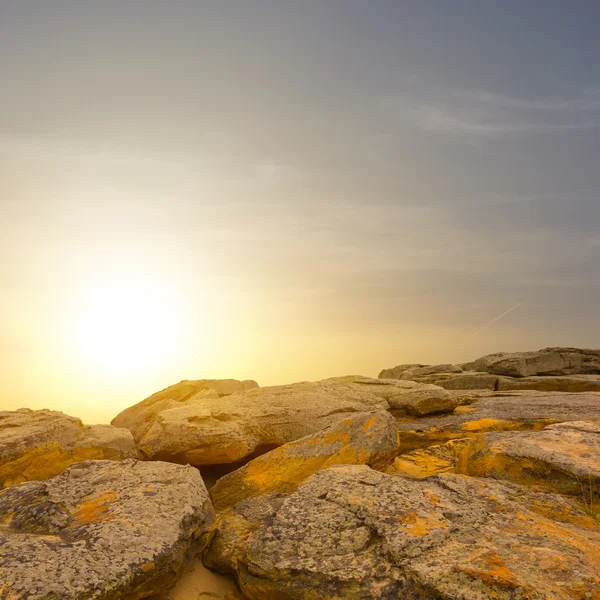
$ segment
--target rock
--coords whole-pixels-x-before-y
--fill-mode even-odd
[[[548,393],[532,391],[503,392],[502,393],[480,392],[481,398],[470,406],[459,406],[453,414],[423,417],[417,420],[404,420],[399,423],[399,442],[400,454],[434,445],[442,444],[450,440],[476,436],[486,432],[515,430],[522,431],[542,429],[548,425],[559,422],[582,420],[600,422],[600,393]]]
[[[170,408],[177,408],[188,401],[205,397],[217,398],[252,389],[258,388],[258,384],[253,380],[242,381],[231,379],[222,380],[203,379],[199,380],[185,380],[156,393],[139,403],[126,409],[113,419],[112,424],[118,427],[125,427],[132,432],[136,441],[145,435],[152,425],[155,414]]]
[[[571,375],[569,376],[534,376],[518,378],[504,377],[498,377],[497,380],[496,390],[500,391],[521,390],[553,391],[560,392],[589,392],[600,391],[600,376],[594,375]]]
[[[234,505],[243,500],[274,491],[285,493],[291,493],[307,478],[315,472],[336,464],[365,464],[377,469],[384,469],[392,462],[398,451],[397,428],[395,420],[389,412],[381,411],[376,413],[365,413],[345,418],[340,422],[314,434],[284,445],[251,461],[239,469],[219,479],[211,490],[211,494],[216,510],[221,510]]]
[[[514,484],[451,474],[438,475],[425,480],[395,477],[360,466],[343,465],[317,472],[290,496],[270,494],[240,503],[230,510],[205,557],[206,563],[235,573],[245,596],[251,600],[355,600],[367,598],[378,600],[402,598],[410,600],[481,600],[489,598],[531,600],[600,598],[600,523],[565,498],[546,492],[533,492]]]
[[[131,430],[143,456],[147,458],[203,466],[234,463],[248,459],[284,444],[312,434],[345,418],[359,413],[390,409],[400,414],[423,414],[452,410],[459,404],[456,396],[438,387],[415,383],[350,376],[320,381],[253,389],[218,398],[214,392],[207,391],[189,395],[172,388],[176,401],[164,397],[158,402],[145,401],[127,410],[113,420],[113,425],[126,426]]]
[[[482,371],[494,374],[521,377],[536,375],[600,374],[600,350],[569,348],[548,348],[533,352],[501,353],[491,354],[478,359],[463,366],[467,370]]]
[[[379,374],[379,378],[386,379],[391,379],[410,380],[431,383],[439,380],[443,380],[445,377],[455,373],[461,373],[462,369],[458,366],[450,364],[432,365],[427,365],[414,364],[410,365],[400,365],[391,369],[385,369]]]
[[[122,460],[126,458],[137,458],[137,453],[132,435],[128,430],[107,425],[84,426],[81,420],[57,411],[20,409],[16,411],[0,411],[0,488],[27,481],[47,479],[60,473],[73,463],[90,459]]]
[[[456,466],[463,451],[467,447],[473,442],[472,438],[458,438],[442,444],[416,450],[396,457],[393,464],[384,471],[391,475],[399,475],[417,479],[421,479],[442,473],[455,472]]]
[[[471,372],[462,372],[461,374],[451,376],[435,384],[449,390],[497,390],[499,378],[498,376],[485,373]]]
[[[460,397],[449,392],[439,386],[411,381],[375,379],[355,377],[352,382],[358,386],[367,386],[369,392],[380,396],[388,402],[390,410],[396,415],[410,415],[419,417],[432,414],[451,413],[460,403]],[[333,379],[328,381],[337,381]]]
[[[44,482],[31,482],[13,486],[0,492],[0,597],[7,600],[95,599],[102,600],[161,598],[174,583],[186,556],[203,550],[213,533],[214,512],[205,487],[197,470],[191,467],[156,462],[150,463],[129,459],[122,462],[104,461],[87,461],[75,464],[62,474]]]
[[[576,496],[585,504],[592,506],[596,501],[600,512],[600,425],[578,421],[551,425],[540,431],[520,432],[487,433],[473,440],[458,456],[456,471],[474,476],[505,479],[524,485],[548,488],[552,491]]]

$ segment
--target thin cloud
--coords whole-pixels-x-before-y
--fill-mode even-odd
[[[523,304],[519,303],[513,306],[501,314],[490,321],[474,333],[473,333],[471,337],[475,336],[482,332],[495,323],[506,316],[513,311]]]
[[[570,112],[595,112],[600,111],[600,89],[586,90],[578,96],[566,97],[552,97],[540,99],[525,99],[491,93],[484,90],[478,90],[471,93],[471,96],[476,100],[488,105],[502,108],[513,109]]]
[[[596,128],[596,123],[590,120],[575,122],[555,123],[551,122],[517,121],[498,118],[464,115],[457,115],[450,111],[431,106],[423,106],[420,111],[419,125],[421,129],[428,132],[444,134],[454,134],[472,136],[500,136],[514,134],[547,134],[567,131],[586,130]]]
[[[482,90],[444,94],[451,100],[443,106],[436,104],[422,104],[417,113],[417,124],[424,131],[440,134],[457,135],[476,137],[494,137],[521,134],[548,134],[597,128],[598,123],[595,118],[595,113],[600,112],[600,90],[591,89],[571,97],[551,97],[535,99],[527,99],[495,94]]]

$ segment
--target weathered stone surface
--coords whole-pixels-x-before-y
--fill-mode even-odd
[[[461,367],[452,364],[430,365],[413,364],[411,365],[400,365],[390,369],[385,369],[379,374],[379,378],[386,379],[391,379],[410,380],[431,383],[435,381],[442,380],[449,375],[462,372]]]
[[[316,473],[293,494],[282,497],[273,493],[240,503],[223,516],[220,529],[205,557],[206,564],[236,573],[243,593],[251,600],[356,600],[361,599],[390,600],[398,598],[417,600],[482,600],[490,598],[509,600],[600,599],[600,523],[568,500],[547,492],[533,492],[513,484],[449,474],[419,480],[390,476],[362,466],[338,466]]]
[[[520,432],[487,433],[475,439],[462,450],[457,459],[457,472],[475,476],[499,478],[530,486],[543,487],[559,493],[574,495],[592,507],[596,503],[600,513],[600,426],[589,422],[577,421],[551,425],[540,431]]]
[[[216,510],[221,510],[234,505],[243,500],[271,492],[291,493],[306,479],[315,472],[336,464],[365,464],[380,470],[384,469],[392,462],[398,451],[397,426],[395,420],[389,412],[381,411],[376,413],[365,413],[350,417],[315,434],[284,445],[251,461],[239,469],[219,479],[211,490],[211,494]]]
[[[87,461],[75,464],[62,474],[50,480],[15,485],[0,492],[0,597],[6,600],[103,600],[161,598],[173,584],[187,554],[201,551],[209,541],[214,525],[214,512],[205,487],[197,470],[191,467],[155,462],[151,463],[128,459],[122,462],[104,461]]]
[[[420,479],[443,473],[451,473],[456,472],[456,467],[463,450],[473,442],[472,438],[461,438],[451,440],[443,444],[431,446],[400,455],[395,459],[393,464],[384,470],[388,474]]]
[[[450,440],[468,437],[474,437],[482,433],[496,431],[522,431],[543,429],[547,425],[560,422],[582,420],[600,422],[600,393],[550,393],[530,391],[500,393],[482,392],[481,398],[470,406],[459,406],[453,414],[423,417],[417,420],[399,422],[400,452],[404,453],[429,446],[442,444]]]
[[[594,375],[572,375],[570,376],[534,376],[518,378],[506,377],[498,377],[495,389],[499,391],[524,390],[551,391],[576,393],[577,392],[589,392],[600,391],[600,376]]]
[[[451,413],[460,403],[460,395],[452,394],[439,386],[407,380],[381,379],[375,379],[360,377],[353,377],[353,383],[357,386],[363,386],[368,391],[383,398],[388,402],[390,411],[397,415],[405,414],[418,417],[433,414]],[[336,378],[324,381],[337,381]]]
[[[205,397],[217,398],[252,389],[258,388],[258,384],[251,380],[242,381],[231,379],[219,380],[207,379],[199,380],[185,380],[171,386],[124,410],[112,421],[112,425],[129,429],[133,434],[136,441],[142,438],[153,424],[155,415],[161,411],[179,407],[191,400],[193,401]]]
[[[57,411],[20,409],[16,411],[0,411],[0,488],[27,481],[47,479],[60,473],[73,463],[90,459],[120,460],[138,457],[132,435],[128,430],[107,425],[84,426],[80,420]]]
[[[466,370],[483,371],[494,374],[521,377],[536,375],[600,374],[600,350],[569,348],[547,348],[542,350],[530,352],[504,353],[497,353],[485,356],[462,366]]]
[[[463,372],[459,374],[450,376],[435,384],[449,390],[497,390],[500,377],[486,373],[472,372]]]
[[[446,373],[435,372],[423,374],[419,374],[416,369],[405,371],[399,379],[403,380],[410,379],[418,382],[432,384],[448,390],[490,390],[501,391],[526,390],[569,392],[587,392],[600,391],[600,376],[596,375],[540,376],[516,377],[503,376],[477,371],[446,372]]]
[[[211,391],[188,395],[178,393],[179,402],[164,398],[157,403],[143,402],[142,410],[132,407],[113,420],[113,424],[130,428],[143,455],[147,458],[192,464],[197,466],[234,463],[313,433],[355,413],[390,409],[400,414],[423,414],[453,410],[459,402],[456,396],[441,388],[417,383],[349,376],[320,381],[253,389],[219,398]]]

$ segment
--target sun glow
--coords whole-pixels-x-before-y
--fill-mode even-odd
[[[100,285],[90,287],[84,295],[81,313],[77,322],[77,346],[80,359],[94,369],[110,375],[153,369],[174,353],[181,341],[181,307],[177,298],[157,282],[116,280],[104,282]]]

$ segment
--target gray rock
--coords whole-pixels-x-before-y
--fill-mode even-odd
[[[370,379],[358,376],[347,376],[318,381],[253,389],[218,398],[214,392],[208,391],[186,395],[175,386],[171,392],[178,399],[170,400],[168,395],[164,395],[156,402],[147,400],[115,418],[113,424],[129,427],[143,456],[148,458],[202,466],[235,463],[311,434],[355,414],[389,409],[401,414],[425,414],[451,411],[459,404],[455,396],[442,388],[408,381]]]
[[[465,370],[481,371],[495,374],[522,377],[537,375],[600,374],[600,350],[569,348],[547,348],[542,350],[530,352],[504,353],[497,353],[485,356],[463,366]]]
[[[574,495],[583,503],[591,508],[597,503],[600,511],[600,425],[583,421],[575,421],[550,425],[540,431],[487,433],[474,440],[463,450],[458,462],[458,471],[468,475],[499,478],[530,486],[543,487],[559,493]]]
[[[24,483],[0,491],[0,597],[6,600],[137,600],[162,597],[174,583],[186,556],[203,550],[213,533],[214,512],[205,487],[197,470],[189,467],[157,462],[149,463],[129,459],[123,462],[103,461],[87,461],[75,464],[62,474],[48,481]]]
[[[294,493],[287,496],[267,495],[241,503],[221,518],[221,527],[204,559],[207,564],[236,574],[242,591],[251,600],[356,600],[368,598],[379,600],[479,600],[497,598],[517,600],[546,600],[550,598],[594,598],[600,578],[600,524],[567,499],[545,492],[533,492],[512,484],[445,473],[422,481],[391,476],[360,466],[337,466],[315,474]]]
[[[386,379],[395,379],[419,381],[429,383],[433,383],[434,380],[439,380],[443,379],[445,375],[459,373],[463,370],[458,366],[450,364],[430,365],[408,364],[406,365],[399,365],[391,369],[385,369],[379,374],[379,378]]]
[[[0,488],[27,481],[47,479],[60,473],[73,463],[89,459],[121,460],[138,456],[132,435],[127,429],[114,427],[109,425],[94,425],[86,426],[78,419],[57,411],[20,409],[16,411],[0,411]]]
[[[481,397],[470,406],[461,406],[453,413],[448,415],[428,416],[415,420],[402,420],[399,424],[399,444],[401,453],[444,443],[450,440],[476,436],[489,431],[523,431],[541,429],[554,423],[579,420],[592,421],[600,421],[600,393],[562,393],[523,391],[497,393],[483,391],[478,393]]]

